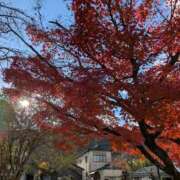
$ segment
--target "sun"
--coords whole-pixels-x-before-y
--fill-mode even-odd
[[[20,100],[19,102],[22,107],[27,107],[31,104],[30,103],[27,99],[22,99],[24,100]]]

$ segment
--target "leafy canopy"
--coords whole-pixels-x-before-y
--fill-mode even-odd
[[[180,108],[180,94],[179,53],[180,49],[179,38],[179,5],[177,1],[141,0],[143,1],[129,0],[94,0],[90,1],[78,0],[73,0],[71,7],[74,14],[75,22],[69,28],[65,27],[57,21],[50,22],[55,26],[49,30],[44,30],[34,25],[27,26],[27,32],[35,46],[29,46],[35,54],[28,57],[18,56],[14,57],[10,68],[5,71],[5,78],[7,82],[13,83],[14,87],[5,91],[15,97],[34,95],[42,104],[42,111],[38,113],[34,116],[34,120],[41,128],[49,128],[60,134],[66,135],[59,144],[59,146],[65,146],[69,149],[75,145],[85,143],[85,137],[91,138],[95,136],[103,137],[105,136],[111,140],[114,149],[125,151],[132,153],[142,153],[152,162],[168,173],[179,179],[179,174],[175,166],[180,165],[180,154],[179,142],[180,134],[179,130]],[[47,121],[47,117],[52,117],[58,119],[57,123],[52,123]],[[36,50],[36,45],[42,47],[41,51]]]

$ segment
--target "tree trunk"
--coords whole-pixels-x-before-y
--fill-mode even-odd
[[[149,134],[146,128],[146,124],[145,126],[143,121],[139,123],[140,129],[145,140],[143,145],[139,145],[135,147],[138,148],[144,156],[160,169],[161,169],[167,174],[173,177],[174,179],[172,180],[180,180],[180,174],[174,165],[173,161],[170,158],[167,152],[156,144],[155,138],[156,137],[151,135],[153,134]],[[104,128],[103,130],[107,133],[112,134],[116,136],[121,136],[121,134],[117,132],[112,129],[108,128]],[[154,157],[154,156],[156,156],[157,157],[164,163],[162,164]],[[153,153],[154,155],[153,157]],[[149,152],[150,151],[152,152]]]
[[[158,178],[158,180],[161,180],[160,170],[159,167],[156,166],[157,170]]]
[[[139,150],[144,154],[147,159],[148,159],[155,165],[169,175],[174,177],[174,180],[180,180],[180,174],[176,168],[171,158],[170,158],[168,153],[160,146],[156,143],[156,140],[159,134],[160,133],[155,133],[153,134],[148,132],[148,127],[144,121],[142,121],[138,123],[142,134],[145,140],[144,141],[144,145],[142,146],[138,146]],[[162,161],[162,163],[155,158],[154,157],[159,157],[158,158]],[[153,158],[153,154],[154,156]],[[148,152],[149,151],[151,152]]]

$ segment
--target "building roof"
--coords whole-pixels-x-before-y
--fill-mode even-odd
[[[95,140],[91,141],[87,147],[82,150],[80,150],[78,157],[79,157],[86,153],[90,151],[111,151],[111,147],[110,142],[106,139],[102,139],[104,140]]]
[[[120,168],[109,163],[107,164],[106,164],[103,166],[99,168],[92,172],[90,173],[93,174],[102,170],[122,170]]]
[[[88,149],[91,150],[100,150],[107,151],[111,151],[111,147],[110,142],[106,139],[102,139],[104,140],[95,140],[90,143]]]
[[[156,166],[146,166],[148,167],[144,167],[137,170],[132,173],[135,175],[146,174],[149,175],[147,174],[152,174],[156,176],[158,176],[158,170]],[[165,172],[159,169],[159,171],[161,175],[165,175],[168,176]]]
[[[107,164],[102,167],[96,170],[97,171],[109,169],[112,170],[120,170],[120,168],[111,164]]]

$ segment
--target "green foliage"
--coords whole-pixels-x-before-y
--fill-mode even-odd
[[[72,154],[65,154],[61,151],[60,150],[55,148],[54,146],[53,139],[51,135],[49,135],[47,142],[42,145],[35,150],[33,154],[32,154],[30,158],[33,166],[34,166],[34,168],[40,167],[38,166],[44,162],[48,164],[48,171],[50,170],[65,169],[69,167],[74,163],[76,158],[75,154],[71,153]]]
[[[0,91],[0,100],[7,100],[7,96]]]
[[[74,154],[62,154],[57,157],[57,161],[61,168],[67,168],[72,165],[72,164],[75,160],[76,158]]]
[[[151,165],[150,161],[146,159],[136,158],[132,158],[134,159],[128,160],[128,164],[130,168],[130,170],[134,171],[141,168]]]
[[[2,98],[0,98],[0,130],[7,130],[10,124],[10,121],[11,123],[14,117],[15,119],[15,113],[14,109],[11,104],[7,102],[8,101]]]

